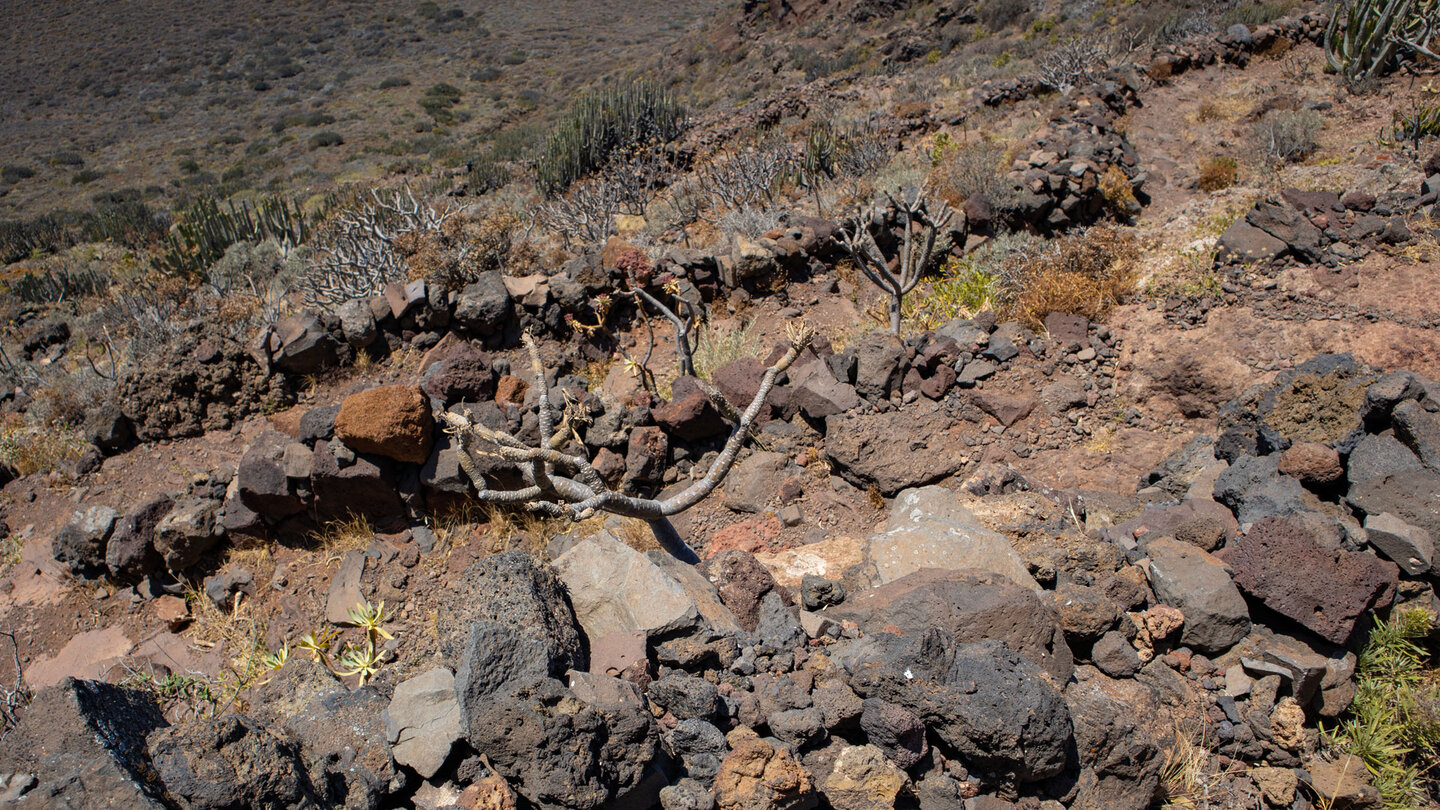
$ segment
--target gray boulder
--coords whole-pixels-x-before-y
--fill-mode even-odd
[[[307,806],[318,801],[296,744],[283,734],[243,714],[230,714],[215,718],[196,719],[179,726],[159,730],[150,736],[151,755],[157,772],[168,794],[187,810],[239,810]]]
[[[437,773],[448,757],[454,744],[462,737],[459,706],[455,688],[455,677],[450,670],[438,667],[397,685],[385,713],[386,737],[395,761],[416,771],[422,778],[429,779]]]
[[[1221,560],[1195,546],[1170,538],[1160,538],[1150,543],[1147,549],[1150,559],[1148,572],[1151,586],[1160,602],[1179,608],[1185,618],[1181,643],[1207,654],[1224,651],[1244,637],[1250,631],[1250,620],[1246,604],[1231,576],[1229,567]]]
[[[699,609],[683,583],[669,574],[648,557],[622,542],[605,530],[581,541],[554,560],[554,572],[564,584],[577,620],[589,639],[599,639],[615,633],[640,631],[652,636],[669,634],[694,628],[700,620]]]
[[[1000,642],[957,644],[943,631],[933,630],[921,636],[875,635],[852,644],[837,657],[850,673],[854,691],[866,698],[876,698],[902,706],[919,716],[937,739],[964,758],[967,764],[1027,783],[1059,775],[1065,768],[1073,724],[1063,698],[1032,662]]]
[[[284,727],[299,743],[310,781],[325,801],[345,807],[367,810],[378,808],[386,794],[404,787],[405,775],[396,769],[386,738],[384,715],[387,701],[372,685],[353,690],[332,691],[315,698],[295,715],[284,722]]]
[[[66,565],[72,573],[78,576],[91,577],[97,576],[105,570],[107,545],[120,515],[116,510],[103,506],[96,506],[74,513],[70,522],[58,531],[50,544],[53,558]]]
[[[221,501],[207,498],[188,498],[177,502],[166,517],[157,524],[154,534],[154,545],[169,571],[181,571],[196,563],[224,537],[224,529],[217,520],[221,507]]]
[[[280,370],[296,374],[314,374],[338,364],[340,344],[314,314],[302,313],[279,320],[273,328],[275,337],[280,343],[279,349],[273,353],[272,362]]]
[[[1015,584],[1001,575],[975,570],[950,571],[932,568],[918,570],[890,583],[851,595],[843,605],[826,610],[824,615],[837,621],[851,620],[867,633],[895,632],[918,637],[932,628],[942,629],[958,643],[1002,641],[1046,671],[1059,685],[1068,681],[1073,667],[1072,655],[1055,615],[1033,589]]]
[[[118,582],[127,584],[137,582],[147,575],[160,569],[164,562],[154,547],[154,532],[157,525],[173,508],[174,502],[167,496],[161,496],[142,503],[119,521],[106,545],[105,554],[105,564],[111,576]]]
[[[489,271],[480,274],[478,281],[463,288],[459,294],[453,318],[454,324],[479,336],[489,336],[500,332],[512,316],[513,301],[499,271]]]
[[[514,550],[486,557],[472,563],[454,583],[438,595],[437,608],[441,650],[452,660],[457,659],[467,646],[473,623],[484,621],[497,622],[539,642],[545,651],[547,670],[559,674],[569,669],[583,670],[587,668],[584,644],[563,585],[552,569],[537,562],[534,557],[522,551]]]
[[[1348,482],[1353,489],[1371,479],[1408,472],[1423,470],[1424,466],[1414,453],[1389,433],[1366,435],[1349,454],[1346,473]]]
[[[968,509],[961,505],[953,492],[937,486],[901,491],[893,503],[889,519],[884,530],[867,538],[868,557],[875,566],[881,583],[889,583],[925,567],[951,570],[975,570],[996,573],[1019,585],[1034,589],[1039,587],[1007,539],[982,525]]]

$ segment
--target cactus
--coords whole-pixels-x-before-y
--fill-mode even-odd
[[[154,267],[169,275],[198,276],[222,257],[230,246],[243,241],[259,241],[273,239],[287,245],[296,246],[308,240],[311,228],[309,219],[298,203],[291,203],[279,195],[263,198],[253,207],[245,201],[238,206],[231,200],[224,210],[214,198],[202,198],[191,205],[166,239],[163,253],[154,259]]]
[[[685,110],[673,97],[654,83],[639,81],[581,96],[548,138],[535,165],[537,185],[548,198],[559,195],[578,179],[602,167],[613,153],[622,148],[649,140],[668,142],[684,129]]]
[[[1429,44],[1440,17],[1440,0],[1342,0],[1332,17],[1325,33],[1324,43],[1328,66],[1351,83],[1377,77],[1393,68],[1400,58],[1418,55],[1440,60]]]

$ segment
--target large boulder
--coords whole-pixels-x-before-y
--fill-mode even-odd
[[[511,627],[541,643],[546,650],[547,667],[560,674],[569,669],[583,670],[587,668],[584,644],[563,584],[554,571],[523,551],[513,550],[488,556],[474,562],[447,588],[437,594],[437,624],[440,629],[440,647],[447,657],[453,660],[465,650],[472,623],[483,621],[493,621]]]
[[[313,699],[296,714],[284,721],[284,728],[299,742],[310,780],[325,801],[348,808],[375,808],[391,790],[403,787],[405,780],[392,759],[386,737],[384,713],[388,701],[372,686],[367,686],[351,691],[343,689],[326,693]]]
[[[787,475],[791,474],[793,466],[786,454],[767,451],[757,451],[736,465],[726,477],[724,485],[724,504],[736,512],[762,513],[772,500],[778,497],[781,485]]]
[[[681,582],[671,576],[648,557],[622,542],[605,530],[574,545],[554,561],[553,568],[565,587],[577,619],[589,639],[597,640],[612,634],[638,631],[650,636],[661,636],[694,628],[699,620],[698,607]]]
[[[837,380],[825,361],[813,359],[789,370],[788,401],[788,410],[817,421],[840,415],[860,406],[862,402],[854,387],[847,381]]]
[[[302,313],[279,320],[273,328],[274,340],[278,341],[280,347],[273,353],[272,362],[280,370],[296,374],[315,374],[338,364],[340,344],[315,315],[308,313]]]
[[[958,643],[1001,641],[1045,670],[1060,685],[1069,680],[1073,666],[1072,655],[1054,614],[1031,588],[1020,586],[999,575],[987,572],[921,569],[887,584],[849,596],[845,602],[826,611],[824,615],[836,621],[854,621],[865,633],[897,632],[919,637],[934,627],[945,631]]]
[[[365,516],[373,522],[382,524],[404,514],[405,507],[393,483],[389,459],[367,454],[357,454],[341,441],[317,441],[312,458],[311,488],[314,495],[315,518],[323,522],[348,519],[354,516]]]
[[[1372,610],[1387,606],[1394,596],[1398,573],[1396,565],[1368,553],[1325,548],[1301,527],[1279,518],[1265,518],[1219,554],[1234,570],[1235,582],[1247,593],[1264,603],[1267,607],[1299,623],[1329,642],[1347,645],[1362,627],[1361,622]]]
[[[222,502],[216,499],[191,497],[177,501],[166,516],[156,526],[154,533],[154,547],[169,570],[179,572],[195,564],[225,536],[225,531],[218,521],[220,514]]]
[[[1038,589],[1038,585],[1006,538],[982,525],[976,517],[960,503],[953,492],[937,486],[930,486],[900,492],[895,499],[884,530],[868,538],[868,556],[876,568],[880,583],[889,583],[923,568],[937,568],[951,570],[975,570],[996,573],[1021,586]]]
[[[423,778],[428,779],[437,773],[448,757],[452,747],[462,736],[459,707],[456,696],[454,675],[449,669],[438,667],[397,684],[385,714],[387,739],[396,762],[413,769]]]
[[[1224,561],[1190,544],[1171,538],[1159,538],[1148,545],[1146,550],[1150,558],[1148,574],[1151,586],[1160,602],[1178,608],[1184,615],[1182,643],[1206,654],[1224,651],[1244,637],[1251,628],[1248,608]]]
[[[249,509],[272,521],[277,521],[302,511],[304,505],[286,471],[285,454],[292,440],[287,435],[269,429],[257,437],[242,457],[237,468],[238,498]]]
[[[334,429],[337,438],[358,452],[370,453],[403,462],[422,464],[428,459],[433,441],[434,420],[429,400],[424,391],[415,386],[394,385],[378,387],[346,397],[336,418]]]
[[[1075,745],[1081,760],[1078,794],[1072,807],[1081,810],[1142,810],[1151,806],[1160,781],[1160,772],[1164,759],[1152,722],[1160,710],[1160,702],[1154,690],[1135,681],[1121,682],[1111,681],[1092,669],[1081,667],[1075,681],[1064,692],[1075,731]]]
[[[168,806],[161,801],[161,789],[154,779],[146,741],[149,734],[167,726],[152,693],[113,686],[99,681],[83,681],[67,678],[58,684],[38,691],[18,724],[0,740],[0,762],[17,780],[28,774],[36,784],[12,806],[37,810],[70,807],[106,807],[160,810]]]
[[[872,402],[886,398],[899,387],[905,370],[906,348],[899,338],[886,332],[872,331],[857,340],[853,348],[856,357],[855,380],[855,390],[862,397]]]
[[[94,506],[74,513],[70,522],[59,530],[51,542],[51,550],[53,558],[66,565],[72,573],[78,576],[93,577],[104,572],[107,546],[120,515],[116,510],[103,506]]]
[[[833,770],[823,783],[823,791],[832,810],[888,810],[895,807],[897,798],[910,785],[907,774],[887,759],[882,751],[873,745],[843,747],[836,759]]]
[[[934,736],[959,755],[970,765],[1027,783],[1058,775],[1064,770],[1073,727],[1064,699],[1036,665],[1001,642],[957,644],[942,630],[932,630],[921,636],[873,635],[854,643],[837,657],[850,673],[853,689],[864,698],[877,698],[905,707],[921,718]]]
[[[460,291],[453,316],[454,323],[463,329],[480,336],[490,336],[503,330],[513,314],[513,302],[500,271],[488,271],[481,274],[476,282],[466,286]]]
[[[216,718],[195,719],[180,726],[157,730],[150,738],[151,757],[167,793],[187,810],[241,810],[245,808],[302,806],[318,801],[296,744],[282,733],[242,714],[229,714]]]
[[[653,720],[634,685],[604,676],[575,673],[578,689],[584,681],[583,698],[555,679],[543,642],[509,625],[486,621],[471,624],[468,641],[455,675],[462,726],[471,747],[486,758],[529,801],[541,806],[594,810],[639,786],[658,750]]]
[[[812,777],[790,750],[760,738],[747,728],[732,733],[730,737],[731,750],[723,759],[715,784],[716,806],[721,810],[811,810],[819,805]]]
[[[491,399],[496,395],[498,376],[493,366],[493,356],[471,343],[459,340],[451,344],[442,357],[425,372],[421,386],[425,393],[448,406],[461,401],[477,402]]]
[[[1440,538],[1440,475],[1426,470],[1413,470],[1375,477],[1351,488],[1345,498],[1357,511],[1366,516],[1389,513],[1409,524],[1424,530],[1433,538]]]
[[[883,495],[890,496],[904,489],[934,483],[964,468],[969,450],[963,440],[963,432],[943,405],[924,399],[904,409],[881,413],[830,415],[826,420],[825,452],[829,460],[846,480],[859,487],[875,486]]]
[[[174,505],[173,500],[163,495],[144,502],[120,519],[105,548],[105,564],[111,576],[118,582],[127,584],[137,582],[145,576],[161,568],[163,560],[154,546],[155,529],[163,518],[169,514]]]

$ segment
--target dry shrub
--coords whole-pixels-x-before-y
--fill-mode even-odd
[[[1129,177],[1118,166],[1110,165],[1099,180],[1099,188],[1109,208],[1117,217],[1128,218],[1132,211],[1138,211],[1139,205]]]
[[[25,425],[18,417],[12,415],[0,428],[0,463],[14,470],[16,474],[21,476],[63,469],[77,462],[89,444],[78,432],[61,424],[44,428]]]
[[[1236,183],[1238,172],[1238,164],[1234,159],[1227,157],[1215,157],[1208,161],[1201,169],[1198,184],[1201,189],[1210,192],[1214,192],[1228,188]]]
[[[971,196],[977,194],[992,194],[999,185],[1008,164],[1006,150],[1003,144],[991,141],[957,144],[937,144],[930,180],[937,195],[953,206],[958,206]]]
[[[1110,227],[1096,226],[1081,235],[1062,238],[1048,249],[1021,256],[1012,267],[1007,267],[1000,288],[1001,307],[1012,317],[1032,328],[1040,328],[1046,315],[1055,312],[1080,314],[1092,320],[1100,320],[1133,289],[1137,279],[1139,250],[1133,236]]]

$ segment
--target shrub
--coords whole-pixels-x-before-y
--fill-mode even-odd
[[[336,132],[329,130],[325,130],[314,134],[310,137],[309,142],[311,148],[322,148],[342,145],[344,142],[343,136]]]
[[[1317,137],[1323,125],[1319,114],[1313,110],[1270,110],[1252,129],[1252,143],[1258,152],[1271,161],[1281,163],[1302,161],[1318,148]]]
[[[499,69],[492,67],[485,67],[477,70],[472,73],[470,79],[477,82],[491,82],[500,78],[503,74]]]
[[[547,139],[535,167],[537,185],[546,196],[553,197],[562,193],[580,178],[604,166],[612,154],[621,148],[648,141],[663,143],[670,141],[684,129],[685,109],[656,83],[637,81],[581,96]]]
[[[1295,7],[1295,3],[1288,0],[1281,0],[1281,2],[1254,2],[1237,5],[1221,14],[1218,22],[1220,28],[1227,29],[1234,24],[1244,24],[1252,27],[1269,23],[1279,18]]]
[[[47,161],[52,166],[59,166],[76,167],[84,165],[84,159],[78,152],[72,151],[60,151],[50,156]]]
[[[959,205],[972,196],[979,194],[991,195],[1000,184],[1004,171],[1005,149],[999,144],[988,140],[957,145],[947,140],[938,144],[932,156],[931,180],[938,195],[952,205]]]
[[[1022,253],[1004,264],[996,285],[997,302],[1007,315],[1033,328],[1040,328],[1046,315],[1056,311],[1077,314],[1099,321],[1133,290],[1137,277],[1138,248],[1133,237],[1109,227],[1096,226],[1079,235],[1064,237],[1043,250]]]
[[[1029,13],[1030,7],[1028,0],[985,0],[975,12],[979,21],[990,33],[999,32],[1011,26],[1021,23]]]
[[[0,220],[0,264],[8,264],[41,252],[49,252],[70,243],[67,230],[59,217],[53,214],[44,214],[28,220]]]
[[[527,54],[522,50],[517,49],[507,52],[502,58],[502,63],[508,66],[515,66],[523,64],[527,61]]]
[[[29,167],[20,165],[6,165],[0,168],[0,183],[9,184],[15,184],[22,180],[32,178],[35,174],[35,170]]]
[[[111,279],[102,272],[91,267],[75,268],[66,263],[38,268],[23,267],[0,275],[0,288],[19,301],[31,304],[53,304],[82,297],[102,294],[110,287]]]
[[[904,319],[923,329],[933,329],[956,317],[969,315],[993,306],[995,276],[978,262],[973,255],[948,261],[938,277],[924,282],[906,300]]]
[[[428,88],[418,103],[437,124],[447,125],[452,123],[456,120],[453,109],[459,102],[463,94],[461,90],[447,83],[439,83]]]
[[[1102,196],[1113,215],[1122,220],[1127,220],[1134,213],[1139,213],[1140,207],[1131,180],[1117,165],[1109,165],[1100,179],[1099,186]]]
[[[34,428],[11,422],[0,429],[0,463],[15,470],[20,476],[56,470],[78,461],[88,444],[76,430],[65,428]]]
[[[390,76],[382,80],[377,88],[381,90],[411,86],[411,80],[401,77]]]
[[[1236,182],[1238,173],[1238,164],[1234,159],[1222,156],[1213,158],[1206,163],[1202,168],[1199,175],[1198,184],[1201,189],[1209,192],[1213,192],[1229,188]]]

